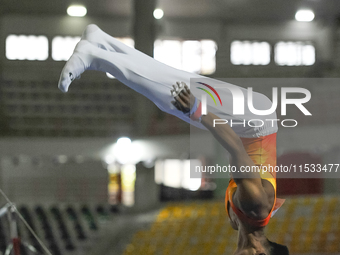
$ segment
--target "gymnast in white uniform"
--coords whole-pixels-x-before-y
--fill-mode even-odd
[[[277,123],[274,121],[266,121],[266,119],[276,119],[276,113],[260,116],[253,114],[248,108],[247,104],[244,105],[244,115],[234,115],[233,111],[237,106],[230,89],[234,88],[242,92],[246,103],[248,97],[246,89],[221,81],[209,78],[196,74],[176,69],[160,62],[139,51],[128,46],[102,31],[98,26],[91,24],[84,30],[81,41],[77,45],[72,56],[67,62],[61,74],[58,86],[63,92],[67,92],[72,81],[79,76],[86,70],[95,70],[109,73],[114,76],[122,83],[148,98],[154,103],[163,111],[173,115],[202,129],[206,129],[201,123],[190,121],[189,116],[176,109],[171,103],[173,96],[170,91],[173,89],[173,84],[178,81],[188,84],[194,96],[200,99],[205,92],[193,86],[190,87],[190,81],[196,80],[195,84],[199,85],[197,81],[213,86],[217,85],[216,89],[224,104],[216,106],[211,98],[208,96],[207,105],[208,111],[214,113],[221,119],[239,121],[239,123],[246,122],[246,125],[236,124],[232,127],[235,133],[241,137],[248,138],[260,137],[272,134],[277,132]],[[252,92],[253,102],[259,110],[266,110],[271,108],[272,104],[268,98],[260,93]],[[255,121],[249,126],[246,121],[263,119],[261,123]]]
[[[251,97],[258,110],[266,110],[271,109],[272,103],[267,97],[259,93],[253,92],[249,95],[247,90],[231,84],[173,68],[159,62],[135,49],[131,48],[105,33],[95,25],[89,25],[84,32],[71,57],[67,62],[61,74],[58,86],[63,92],[67,92],[72,81],[86,70],[95,70],[110,73],[121,82],[149,99],[163,111],[176,116],[191,124],[203,129],[209,130],[214,136],[229,152],[236,167],[247,166],[253,166],[276,165],[276,138],[277,126],[275,121],[267,123],[267,119],[276,119],[275,111],[267,115],[259,115],[253,114],[245,103]],[[226,210],[233,228],[239,231],[238,236],[238,247],[234,255],[254,254],[269,255],[289,255],[287,247],[271,242],[266,237],[263,230],[276,210],[282,205],[283,201],[276,198],[276,175],[269,173],[265,175],[258,173],[233,173],[226,194]],[[202,104],[199,100],[206,92],[199,86],[205,86],[218,96],[220,102],[218,106],[213,99],[206,100],[206,115],[203,114]],[[213,120],[218,119],[246,122],[248,125],[224,125],[212,126]],[[243,109],[242,114],[234,114],[239,108]],[[239,97],[245,99],[237,102],[234,97]],[[248,121],[256,122],[249,125]],[[186,84],[191,84],[190,89]]]

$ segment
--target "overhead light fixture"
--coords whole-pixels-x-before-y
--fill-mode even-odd
[[[164,11],[161,9],[158,8],[154,10],[153,14],[155,19],[161,19],[164,15]]]
[[[300,10],[296,12],[295,18],[297,21],[304,22],[309,22],[313,20],[315,16],[313,11],[311,10]]]
[[[122,137],[117,140],[117,145],[121,147],[119,148],[125,149],[128,145],[129,147],[131,143],[131,139],[127,137]]]
[[[116,159],[119,163],[124,164],[130,163],[130,161],[133,155],[132,143],[130,138],[126,137],[122,137],[118,139],[115,145],[114,152],[113,154],[115,155]]]
[[[72,5],[68,7],[67,12],[69,16],[79,17],[83,17],[84,16],[87,14],[87,11],[86,7],[85,7],[81,5]]]

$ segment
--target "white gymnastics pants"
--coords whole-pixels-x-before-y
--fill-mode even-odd
[[[71,82],[85,70],[96,70],[110,73],[127,86],[148,98],[154,103],[163,111],[176,116],[181,119],[200,128],[206,129],[201,123],[193,121],[172,105],[173,97],[171,94],[172,85],[178,81],[186,83],[195,97],[201,99],[202,95],[206,95],[207,101],[207,110],[217,115],[219,118],[234,122],[233,129],[240,137],[246,137],[250,138],[264,136],[277,132],[277,126],[276,121],[268,121],[268,119],[276,119],[276,112],[262,116],[253,114],[248,108],[247,101],[248,97],[246,89],[224,82],[173,68],[158,61],[137,50],[130,47],[121,42],[102,31],[95,25],[89,25],[84,32],[81,40],[77,45],[72,56],[66,64],[62,72],[59,82],[59,88],[66,93]],[[271,108],[272,103],[267,97],[260,93],[252,92],[253,103],[255,108],[259,110],[266,110]],[[209,88],[215,88],[215,92]],[[247,124],[251,119],[251,125]],[[210,96],[206,91],[210,92]],[[217,98],[220,97],[221,101]]]

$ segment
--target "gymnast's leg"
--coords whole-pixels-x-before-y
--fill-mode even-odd
[[[247,97],[247,90],[234,85],[176,69],[159,62],[137,50],[131,48],[105,33],[95,25],[89,25],[84,32],[81,40],[76,47],[73,54],[66,64],[61,74],[58,86],[62,91],[67,92],[70,85],[73,80],[86,70],[96,70],[110,73],[123,83],[148,98],[158,106],[161,110],[178,117],[190,123],[189,117],[179,111],[171,104],[172,96],[170,92],[172,85],[177,81],[182,81],[189,85],[192,79],[203,79],[204,83],[214,84],[218,83],[219,87],[224,85],[230,87],[235,87],[242,91],[245,98]],[[217,109],[213,103],[208,101],[208,110],[214,113],[221,118],[237,120],[244,119],[246,120],[264,118],[276,119],[275,113],[270,116],[256,116],[249,111],[245,104],[245,116],[233,116],[233,97],[229,89],[220,89],[219,94],[223,101],[223,106]],[[265,126],[261,129],[247,126],[237,125],[234,130],[239,136],[248,137],[256,137],[265,135],[276,132],[277,127],[269,127]],[[253,94],[254,102],[260,102],[265,105],[265,109],[270,108],[271,104],[270,100],[263,95],[255,92]],[[192,92],[197,98],[201,98],[202,90],[191,88]],[[203,129],[205,129],[199,122],[190,122]]]

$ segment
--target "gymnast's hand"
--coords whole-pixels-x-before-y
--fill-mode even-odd
[[[186,114],[190,113],[191,110],[195,103],[195,98],[191,93],[189,87],[183,82],[176,82],[176,85],[173,85],[174,91],[175,91],[179,90],[177,89],[183,87],[182,85],[184,84],[184,87],[176,97],[174,97],[175,101],[172,101],[172,104],[180,111],[181,111]]]

